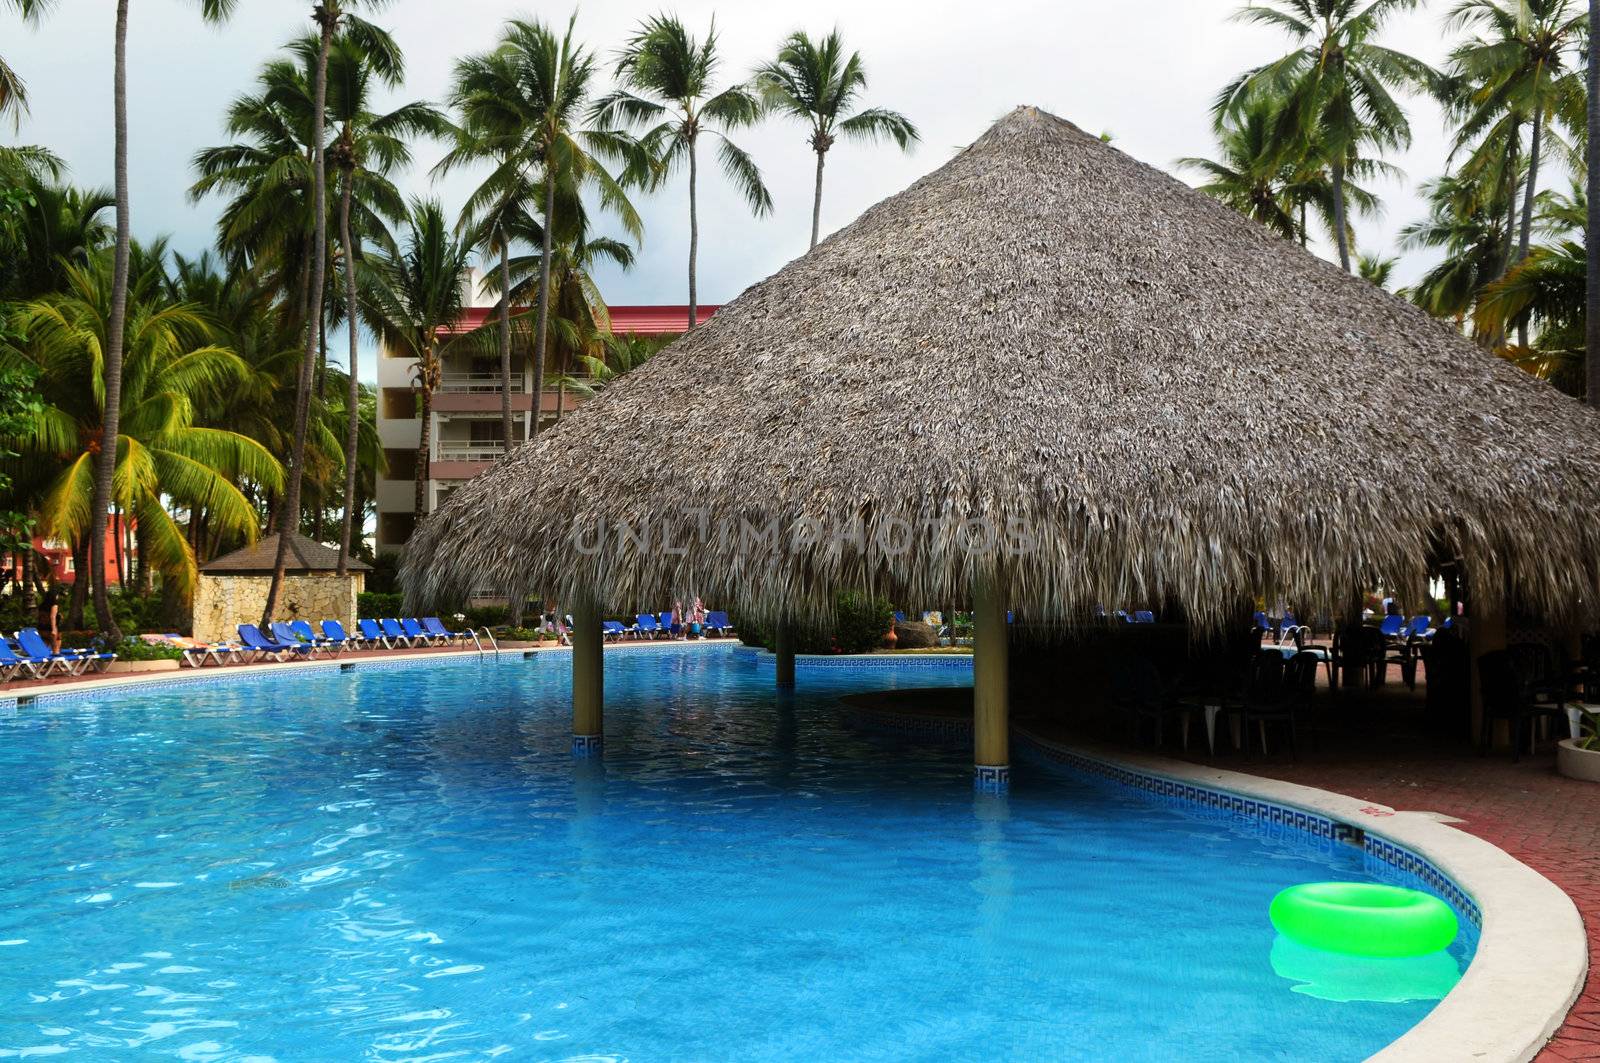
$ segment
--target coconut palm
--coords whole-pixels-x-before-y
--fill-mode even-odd
[[[131,231],[127,151],[128,147],[127,99],[127,40],[129,0],[117,0],[114,37],[114,188],[116,203],[116,226],[108,326],[104,348],[104,435],[117,438],[120,413],[131,245]],[[94,466],[94,487],[89,533],[92,592],[97,619],[103,633],[115,642],[121,640],[121,632],[111,611],[105,582],[104,543],[107,512],[112,501],[117,458],[115,448],[103,448]],[[221,21],[230,14],[237,0],[200,0],[201,13],[207,21]]]
[[[1243,113],[1260,94],[1281,101],[1271,138],[1287,159],[1314,155],[1326,162],[1332,183],[1333,227],[1341,268],[1351,270],[1347,181],[1352,163],[1366,154],[1408,146],[1411,136],[1409,121],[1393,93],[1394,89],[1431,84],[1436,75],[1424,62],[1376,43],[1376,36],[1390,15],[1416,6],[1417,0],[1264,0],[1239,9],[1236,19],[1277,28],[1289,34],[1299,45],[1285,57],[1246,72],[1222,90],[1212,108],[1218,127]]]
[[[109,337],[113,295],[112,268],[103,255],[88,265],[67,265],[63,292],[25,304],[21,317],[28,336],[24,349],[38,371],[43,404],[24,448],[26,458],[48,463],[54,470],[39,505],[41,528],[79,545],[94,533],[95,467],[106,452],[113,455],[115,474],[112,502],[137,522],[140,553],[183,594],[193,587],[196,565],[193,549],[165,506],[165,498],[193,508],[204,507],[218,527],[248,541],[258,532],[258,515],[239,485],[244,480],[273,490],[282,484],[282,468],[268,450],[240,432],[197,424],[197,414],[243,380],[246,367],[234,353],[215,344],[210,324],[199,308],[167,299],[158,264],[161,252],[131,248],[120,415],[114,438],[105,404],[111,393],[104,353]]]
[[[1520,344],[1501,353],[1534,375],[1546,380],[1571,394],[1583,396],[1586,381],[1583,362],[1587,320],[1587,252],[1581,242],[1566,239],[1553,246],[1537,246],[1504,277],[1484,289],[1477,308],[1478,328],[1506,333],[1510,328],[1537,328],[1537,345]]]
[[[0,118],[9,113],[18,118],[27,110],[28,103],[25,85],[19,74],[0,57]],[[0,0],[0,8],[8,8],[18,13],[25,22],[36,22],[47,5],[46,0]]]
[[[847,55],[840,35],[836,29],[815,43],[801,30],[788,36],[774,61],[762,65],[756,79],[768,106],[807,123],[810,130],[809,143],[817,156],[810,247],[816,247],[819,236],[824,164],[827,153],[838,137],[871,142],[890,139],[906,152],[921,138],[913,123],[899,112],[877,107],[853,109],[867,86],[867,76],[858,51]]]
[[[420,400],[421,425],[414,485],[414,517],[419,524],[427,510],[426,487],[431,439],[432,397],[441,380],[443,356],[454,346],[481,343],[481,332],[441,335],[461,321],[466,308],[462,282],[470,270],[471,245],[451,229],[437,200],[416,200],[411,207],[408,231],[399,252],[377,255],[365,277],[361,305],[366,322],[390,349],[411,356],[413,377]]]
[[[107,190],[82,190],[29,176],[21,186],[24,195],[15,217],[15,248],[0,270],[0,298],[23,302],[63,289],[67,265],[87,265],[99,251],[109,246],[114,232],[104,216],[114,207],[114,196]]]
[[[1511,191],[1491,173],[1485,181],[1456,175],[1425,182],[1423,191],[1430,204],[1429,218],[1401,229],[1401,248],[1411,250],[1436,247],[1446,252],[1440,262],[1423,274],[1415,286],[1402,293],[1427,312],[1465,327],[1472,317],[1480,291],[1503,273],[1506,237],[1513,216],[1504,208]],[[1480,342],[1492,338],[1480,334]]]
[[[703,41],[694,39],[674,15],[657,15],[645,20],[618,55],[615,72],[621,87],[601,100],[592,114],[602,124],[641,128],[640,143],[652,161],[653,181],[659,183],[686,166],[688,179],[690,234],[688,262],[688,330],[696,327],[698,315],[697,272],[699,229],[697,198],[698,142],[703,132],[716,138],[718,159],[725,176],[735,185],[754,214],[761,217],[772,210],[772,200],[753,159],[726,134],[757,122],[763,109],[756,94],[743,84],[716,90],[715,81],[719,60],[714,20]]]
[[[475,157],[499,160],[495,170],[467,202],[466,215],[484,219],[491,241],[496,228],[501,229],[501,261],[507,259],[506,222],[529,189],[531,173],[538,172],[543,192],[541,263],[550,263],[554,237],[582,190],[594,190],[602,206],[616,215],[630,235],[642,236],[642,225],[617,176],[612,174],[603,160],[630,161],[638,171],[637,145],[615,128],[582,127],[595,71],[594,56],[574,40],[575,16],[561,37],[539,21],[508,21],[497,50],[489,56],[466,60],[458,66],[455,98],[469,137],[443,165],[455,165]],[[537,294],[533,392],[536,411],[541,401],[550,309],[550,279],[542,273]],[[509,376],[509,335],[501,332],[502,373]],[[509,317],[509,299],[502,297],[502,321]],[[537,436],[539,417],[534,415],[531,434]]]
[[[1587,14],[1575,0],[1460,0],[1448,16],[1447,27],[1479,31],[1480,35],[1463,43],[1452,53],[1452,72],[1469,86],[1461,107],[1461,139],[1509,118],[1520,146],[1520,128],[1525,122],[1530,132],[1517,250],[1513,261],[1521,261],[1529,252],[1545,138],[1555,135],[1555,120],[1564,119],[1573,129],[1581,123],[1584,87],[1575,67],[1580,41],[1587,34]]]
[[[358,183],[376,216],[398,221],[406,211],[387,175],[409,164],[412,155],[406,137],[421,135],[444,137],[451,129],[443,114],[426,102],[411,102],[382,114],[372,111],[375,82],[394,88],[403,81],[403,66],[397,55],[374,58],[363,46],[364,40],[346,34],[334,41],[329,63],[328,111],[338,131],[329,151],[340,176],[339,227],[343,266],[348,343],[346,374],[344,469],[344,502],[337,569],[339,575],[347,573],[353,532],[358,465],[352,458],[358,450],[361,429],[358,369],[358,315],[348,311],[358,305],[356,269],[363,254],[358,231],[352,227],[352,214]]]
[[[296,390],[293,442],[284,499],[276,557],[263,608],[262,627],[268,626],[273,617],[293,534],[298,531],[306,443],[311,417],[312,389],[324,316],[322,310],[326,291],[327,235],[328,222],[326,136],[329,61],[334,39],[343,31],[376,67],[384,56],[390,66],[398,65],[400,51],[386,32],[354,16],[350,10],[361,0],[315,0],[312,16],[320,31],[313,83],[312,140],[312,211],[310,291],[315,312],[309,316],[304,337],[304,353]]]

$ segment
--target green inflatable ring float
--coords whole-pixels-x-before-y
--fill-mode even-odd
[[[1291,886],[1278,893],[1270,904],[1269,917],[1274,927],[1285,936],[1307,947],[1345,954],[1378,957],[1403,957],[1427,955],[1448,947],[1457,934],[1458,922],[1454,912],[1439,898],[1414,890],[1377,884],[1345,882],[1319,882]]]

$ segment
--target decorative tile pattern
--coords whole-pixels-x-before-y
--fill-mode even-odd
[[[876,731],[918,738],[929,738],[964,743],[970,741],[973,733],[973,724],[970,719],[953,717],[934,717],[912,713],[901,713],[871,709],[852,709],[847,711],[847,718],[852,725]]]
[[[974,769],[974,788],[980,792],[994,794],[1003,794],[1009,791],[1010,777],[1010,769],[1008,765],[991,766],[978,764]]]
[[[602,756],[603,752],[603,735],[580,735],[574,734],[572,741],[572,752],[574,757],[580,759],[590,759]]]
[[[1482,927],[1481,911],[1469,895],[1433,864],[1416,853],[1358,827],[1310,811],[1135,770],[1014,732],[1014,740],[1018,747],[1087,774],[1096,775],[1162,798],[1217,810],[1230,815],[1247,817],[1271,826],[1286,828],[1334,843],[1360,845],[1367,855],[1368,869],[1374,872],[1397,871],[1436,892],[1474,927]]]

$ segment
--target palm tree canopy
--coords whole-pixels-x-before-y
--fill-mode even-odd
[[[468,302],[462,283],[470,268],[471,246],[453,231],[437,199],[417,199],[410,205],[408,229],[398,252],[376,255],[363,279],[363,312],[366,323],[392,349],[403,350],[419,361],[431,356],[443,332],[461,320]]]
[[[714,135],[719,165],[756,215],[765,215],[772,210],[772,200],[754,160],[725,134],[754,124],[764,111],[757,93],[741,83],[717,91],[714,80],[720,63],[714,19],[704,39],[698,41],[674,15],[657,15],[646,19],[616,57],[615,74],[620,87],[597,102],[591,114],[601,125],[640,129],[639,142],[650,162],[651,182],[657,185],[687,165],[690,151],[702,134]]]
[[[846,53],[839,31],[834,30],[815,43],[804,31],[796,31],[784,42],[775,61],[762,65],[756,80],[767,105],[812,125],[811,144],[816,151],[827,151],[836,136],[865,141],[890,140],[906,151],[921,138],[913,123],[900,113],[877,107],[857,109],[856,105],[867,87],[867,76],[859,52]]]

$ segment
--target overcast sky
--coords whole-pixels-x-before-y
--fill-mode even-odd
[[[816,0],[803,6],[684,1],[672,7],[697,32],[716,14],[726,79],[743,77],[795,27],[819,33],[836,25],[863,56],[871,79],[868,102],[901,110],[920,126],[924,142],[909,156],[892,147],[840,144],[829,156],[822,224],[829,232],[946,160],[1016,104],[1035,104],[1096,132],[1110,132],[1117,147],[1170,172],[1179,157],[1214,153],[1207,108],[1217,89],[1238,72],[1286,50],[1279,34],[1230,21],[1238,0],[989,0],[979,5],[951,0]],[[221,121],[227,102],[250,88],[260,65],[291,37],[310,29],[311,0],[241,0],[236,18],[220,29],[202,24],[194,0],[133,0],[129,47],[130,161],[134,232],[141,238],[170,233],[176,249],[193,253],[210,244],[218,201],[188,202],[191,157],[198,148],[225,142]],[[27,29],[9,9],[0,15],[0,52],[27,81],[33,108],[18,130],[0,129],[0,142],[44,143],[66,158],[78,183],[110,185],[113,0],[58,0],[43,25]],[[772,118],[736,139],[756,157],[776,201],[774,215],[754,220],[719,176],[702,177],[701,302],[724,302],[806,249],[813,163],[801,126]],[[504,18],[534,14],[563,24],[572,8],[491,0],[394,0],[374,17],[393,32],[408,57],[407,85],[391,99],[442,99],[454,57],[491,48]],[[603,292],[611,303],[676,303],[686,298],[687,208],[685,186],[679,181],[638,202],[646,224],[644,247],[630,274],[601,274]],[[1411,101],[1415,143],[1395,158],[1406,178],[1377,186],[1387,206],[1382,219],[1358,223],[1362,249],[1393,254],[1397,229],[1423,213],[1414,186],[1443,170],[1446,140],[1438,110],[1428,101]],[[659,8],[636,0],[591,0],[579,10],[579,35],[609,60],[635,22]],[[1436,63],[1443,58],[1442,0],[1393,20],[1383,42]],[[453,214],[464,197],[468,177],[432,184],[427,173],[441,149],[425,142],[402,187],[439,195]],[[1409,255],[1398,274],[1409,281],[1429,262]]]

